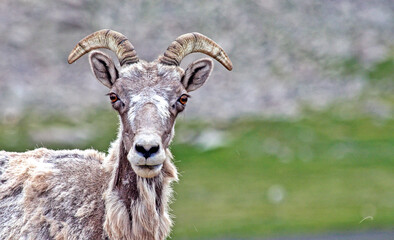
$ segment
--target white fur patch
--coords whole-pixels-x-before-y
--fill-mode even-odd
[[[176,71],[174,66],[169,66],[161,64],[157,64],[158,74],[159,75],[163,76],[165,78],[176,79],[174,78],[180,79],[181,75],[180,76],[180,72]]]
[[[136,72],[134,71],[145,72],[145,69],[143,65],[144,63],[144,61],[140,60],[139,62],[134,64],[128,65],[123,66],[120,70],[119,73],[121,77],[128,77],[130,78],[132,74],[130,74]]]
[[[163,97],[158,95],[153,95],[152,98],[153,103],[155,104],[163,121],[170,117],[169,106],[168,101]]]
[[[155,105],[158,111],[158,112],[163,124],[165,124],[165,122],[170,116],[169,105],[167,100],[163,97],[159,95],[155,92],[152,90],[148,89],[137,95],[132,96],[130,100],[130,108],[128,114],[128,118],[131,126],[134,131],[135,129],[134,123],[136,115],[138,111],[143,105],[147,103],[151,103]]]
[[[135,129],[134,121],[135,119],[137,110],[139,106],[141,101],[141,98],[140,93],[139,95],[135,95],[131,97],[130,102],[130,108],[128,114],[129,124],[130,122],[130,124],[134,131]]]

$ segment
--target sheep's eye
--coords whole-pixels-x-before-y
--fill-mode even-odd
[[[185,105],[186,104],[188,100],[188,96],[186,95],[182,95],[179,99],[178,101],[182,104]]]
[[[116,94],[112,93],[109,95],[109,96],[112,103],[116,103],[114,102],[118,101],[118,96]]]

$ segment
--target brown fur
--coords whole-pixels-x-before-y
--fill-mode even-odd
[[[187,92],[181,82],[182,72],[179,68],[168,66],[158,66],[154,63],[141,63],[129,69],[128,73],[122,72],[110,90],[116,92],[121,100],[113,104],[120,117],[120,127],[117,140],[112,145],[107,156],[92,150],[70,150],[54,151],[42,148],[23,153],[0,152],[0,184],[0,239],[126,239],[156,240],[164,239],[169,235],[172,224],[169,214],[168,204],[172,191],[170,183],[177,180],[177,171],[171,160],[172,156],[168,148],[174,134],[175,117],[185,108],[178,101],[179,96]],[[142,130],[159,136],[162,156],[160,171],[146,178],[133,169],[130,153],[139,156],[135,152],[135,140]],[[131,102],[132,96],[141,95],[139,102]],[[144,161],[150,161],[158,156],[151,156]]]
[[[160,175],[152,179],[145,179],[130,173],[131,177],[126,174],[120,174],[120,181],[135,179],[126,184],[114,184],[115,176],[119,164],[123,164],[113,158],[123,159],[118,156],[120,146],[118,141],[113,144],[108,156],[93,150],[69,150],[55,151],[42,148],[23,153],[16,153],[0,152],[1,173],[0,198],[0,239],[150,239],[163,239],[169,234],[171,222],[167,212],[168,208],[167,203],[171,193],[170,182],[177,179],[176,169],[169,158],[166,162]]]
[[[93,150],[53,151],[41,148],[24,153],[11,153],[1,152],[2,157],[6,156],[8,160],[5,171],[0,178],[5,181],[0,187],[0,239],[69,239],[73,236],[83,236],[99,239],[104,236],[104,232],[98,226],[105,212],[99,210],[105,207],[98,192],[103,192],[106,186],[102,181],[110,176],[101,167],[104,155]]]
[[[54,151],[43,148],[23,153],[0,152],[0,239],[78,239],[159,240],[164,239],[169,235],[172,224],[168,206],[172,193],[171,182],[178,180],[177,171],[172,161],[169,145],[174,135],[174,126],[177,115],[185,109],[186,101],[180,100],[189,97],[187,93],[195,90],[202,86],[208,78],[212,69],[212,61],[208,59],[199,60],[189,65],[186,71],[177,66],[171,66],[155,61],[149,63],[142,60],[121,66],[119,70],[108,56],[95,50],[90,56],[91,69],[99,81],[109,88],[113,108],[119,113],[120,127],[117,140],[113,142],[107,156],[94,150],[68,150]]]

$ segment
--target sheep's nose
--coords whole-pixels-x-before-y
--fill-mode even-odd
[[[159,151],[159,145],[156,145],[152,146],[148,145],[144,146],[145,145],[136,144],[135,147],[136,152],[141,155],[146,159],[150,157]]]

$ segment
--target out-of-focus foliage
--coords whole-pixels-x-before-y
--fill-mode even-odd
[[[351,230],[383,229],[390,228],[394,221],[393,209],[394,187],[393,177],[394,167],[394,121],[369,118],[346,119],[335,108],[329,111],[317,113],[310,112],[307,117],[295,121],[277,120],[240,119],[230,122],[194,122],[179,121],[176,129],[178,133],[172,148],[175,158],[175,162],[181,174],[180,183],[175,185],[175,202],[172,206],[176,222],[173,235],[174,239],[193,239],[229,237],[257,237],[281,234]],[[92,147],[105,151],[116,134],[117,120],[115,113],[103,112],[91,114],[79,124],[59,117],[44,119],[31,116],[9,125],[0,125],[1,136],[0,145],[5,149],[22,151],[36,147],[43,146],[54,148],[87,148]],[[57,142],[62,134],[67,134],[67,142]]]
[[[390,189],[394,188],[393,177],[394,168],[393,149],[393,121],[383,122],[375,122],[371,119],[341,120],[326,114],[317,114],[295,122],[242,120],[222,127],[224,145],[218,148],[208,149],[198,145],[179,144],[173,149],[183,176],[181,183],[177,187],[177,201],[174,205],[177,222],[174,235],[189,238],[236,236],[245,237],[266,236],[270,234],[370,229],[389,228],[394,221],[394,217],[392,213],[394,192]],[[199,131],[207,131],[206,126]],[[366,220],[360,223],[365,217],[371,217]]]

